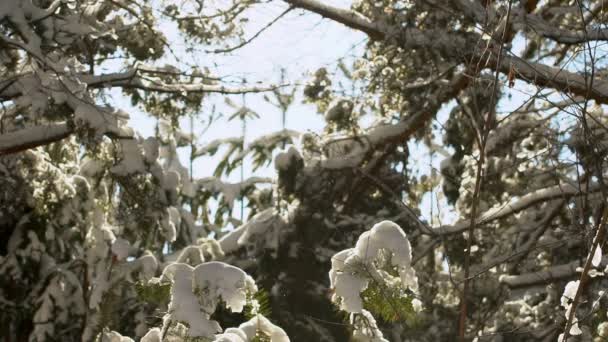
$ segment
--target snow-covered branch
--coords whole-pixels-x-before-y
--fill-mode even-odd
[[[572,29],[573,25],[569,28],[556,27],[556,25],[543,19],[540,15],[534,13],[530,13],[530,9],[523,7],[514,7],[511,14],[510,25],[523,29],[531,27],[531,31],[541,37],[550,39],[558,43],[567,44],[577,44],[589,41],[604,41],[608,40],[608,30],[599,28],[590,27],[586,27],[585,30],[579,29],[578,30]],[[483,6],[480,2],[472,0],[459,0],[453,2],[457,9],[463,12],[468,17],[479,23],[483,23],[488,15],[488,9]]]
[[[540,189],[529,193],[518,199],[512,200],[508,203],[504,203],[488,210],[477,218],[475,226],[494,221],[516,213],[539,203],[559,198],[566,198],[599,191],[601,187],[599,184],[595,183],[587,187],[580,188],[570,183],[564,183],[552,187]],[[470,225],[469,220],[462,220],[453,225],[447,225],[434,228],[435,234],[451,234],[460,233],[468,229]]]
[[[0,156],[18,152],[44,145],[64,139],[73,133],[73,128],[69,126],[66,122],[60,122],[60,123],[37,126],[25,128],[17,131],[0,135]]]
[[[144,90],[165,93],[209,93],[232,94],[254,93],[271,91],[285,85],[255,86],[229,87],[222,85],[213,85],[201,83],[167,83],[156,79],[144,77],[138,74],[138,69],[129,71],[105,75],[83,75],[82,80],[92,88],[113,87],[118,87]]]
[[[330,6],[315,0],[285,0],[288,4],[308,10],[352,28],[366,33],[369,37],[376,40],[385,39],[398,39],[398,45],[404,49],[422,49],[441,52],[448,58],[458,61],[473,59],[485,62],[479,64],[485,68],[493,68],[500,61],[499,70],[500,72],[542,87],[550,87],[576,95],[587,96],[602,103],[608,103],[608,81],[596,77],[593,81],[591,89],[587,89],[590,82],[585,82],[584,75],[536,62],[531,62],[510,54],[507,50],[502,56],[498,57],[498,44],[489,42],[489,49],[480,49],[476,48],[478,42],[483,40],[480,34],[474,33],[459,33],[447,32],[443,29],[426,29],[394,27],[374,23],[360,13]],[[551,31],[542,33],[569,43],[581,41],[579,36],[584,32],[567,33]],[[608,33],[600,30],[591,30],[589,38],[605,39]],[[531,17],[533,23],[539,26],[546,24]],[[527,15],[524,20],[528,19]]]
[[[570,263],[551,267],[544,270],[516,275],[504,275],[500,277],[500,282],[512,288],[537,285],[542,284],[547,284],[555,281],[556,280],[563,280],[574,276],[578,267],[580,267],[580,262],[576,261]]]
[[[314,0],[284,0],[293,6],[307,10],[318,14],[326,18],[333,20],[351,28],[357,30],[364,32],[372,38],[377,39],[383,39],[386,33],[386,29],[379,24],[373,22],[361,14],[355,11],[340,8],[332,6],[320,1]]]

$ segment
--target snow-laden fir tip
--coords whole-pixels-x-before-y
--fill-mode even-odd
[[[256,336],[262,334],[270,338],[270,342],[289,342],[290,340],[284,330],[270,322],[267,318],[260,314],[258,314],[248,321],[242,324],[237,328],[229,328],[222,334],[217,334],[214,342],[250,342],[255,340]]]
[[[358,240],[355,248],[344,250],[332,256],[332,267],[329,273],[331,286],[335,290],[332,301],[339,302],[342,310],[358,313],[364,308],[359,293],[366,289],[371,279],[380,280],[391,276],[377,268],[376,264],[381,250],[385,250],[391,253],[391,264],[397,269],[402,285],[415,292],[419,289],[415,271],[411,266],[411,247],[406,235],[398,225],[389,221],[383,221],[373,226],[371,230],[363,233]]]
[[[220,262],[206,262],[194,268],[184,263],[175,263],[166,267],[161,278],[172,281],[171,298],[167,314],[164,319],[165,323],[163,329],[167,328],[168,324],[173,321],[184,322],[189,326],[188,335],[195,337],[205,337],[210,338],[223,330],[217,322],[209,318],[221,300],[233,312],[241,312],[246,303],[247,295],[257,292],[257,288],[252,278],[239,268]]]
[[[373,342],[381,342],[386,341],[377,326],[374,318],[371,313],[363,308],[361,293],[367,289],[371,281],[387,287],[395,287],[399,284],[415,293],[418,291],[418,283],[415,271],[411,266],[411,247],[406,235],[398,225],[390,221],[383,221],[371,227],[372,229],[361,234],[354,248],[341,251],[332,257],[332,267],[329,273],[331,286],[333,290],[332,301],[340,306],[340,309],[350,313],[351,323],[355,327],[354,336],[357,340]],[[393,276],[382,267],[387,260],[398,273],[398,277]],[[413,299],[412,306],[415,311],[421,311],[421,302],[417,299]]]

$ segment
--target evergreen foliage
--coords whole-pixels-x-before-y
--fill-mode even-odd
[[[608,339],[606,260],[608,139],[607,11],[602,1],[466,0],[358,0],[337,8],[333,2],[316,0],[247,1],[89,0],[0,0],[0,336],[7,341],[238,341],[457,341],[603,341]],[[258,66],[243,58],[247,79],[231,74],[223,63],[279,26],[288,33],[294,19],[302,17],[321,28],[330,21],[345,28],[362,43],[302,76],[298,63],[277,59],[279,73],[258,78]],[[271,116],[260,103],[272,105],[280,115],[281,129],[261,136],[250,127]],[[209,130],[236,123],[242,128],[219,139],[207,139]],[[316,133],[298,125],[309,117],[322,117],[326,125]],[[137,123],[153,124],[155,132],[143,137]],[[277,12],[270,22],[264,15]]]

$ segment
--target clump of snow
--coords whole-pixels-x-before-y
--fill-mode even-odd
[[[566,319],[569,318],[572,307],[572,303],[580,285],[580,281],[578,280],[576,281],[570,281],[566,286],[560,300],[562,307],[566,308],[565,315]],[[581,330],[578,325],[578,321],[576,317],[574,317],[570,329],[569,334],[574,336],[583,334]],[[557,340],[560,341],[564,338],[562,333]]]
[[[129,255],[130,243],[126,240],[121,238],[117,238],[112,244],[111,249],[112,253],[116,256],[117,260],[122,260],[126,259]]]
[[[224,334],[216,335],[214,342],[248,342],[253,341],[258,333],[263,334],[270,338],[270,342],[289,342],[290,340],[284,330],[273,324],[264,316],[260,314],[258,314],[248,321],[240,325],[239,328],[228,328]]]
[[[295,147],[291,146],[286,152],[282,152],[278,154],[275,158],[274,164],[276,169],[280,171],[284,171],[289,169],[290,165],[291,165],[295,162],[303,160],[302,156],[299,152]]]
[[[258,314],[250,320],[240,325],[240,329],[244,331],[249,341],[253,340],[258,330],[270,337],[271,342],[289,342],[289,338],[283,329],[271,323],[267,318],[260,314]]]
[[[282,129],[282,130],[266,135],[260,136],[249,143],[234,159],[236,161],[241,160],[249,154],[253,153],[254,159],[256,159],[256,154],[271,156],[276,147],[282,143],[284,146],[288,144],[293,144],[296,138],[300,137],[300,133],[292,130]]]
[[[602,251],[600,246],[598,245],[595,250],[594,255],[592,259],[592,264],[594,267],[598,267],[601,262],[602,258]]]
[[[242,182],[234,183],[230,183],[224,182],[214,177],[206,177],[198,180],[197,184],[199,189],[205,190],[214,193],[221,193],[225,202],[230,209],[234,206],[234,201],[248,189],[259,183],[270,183],[273,181],[269,178],[255,177],[250,177]]]
[[[329,273],[331,287],[333,291],[332,300],[343,310],[350,314],[351,325],[354,327],[353,336],[356,341],[381,342],[386,342],[372,314],[364,308],[361,293],[366,290],[371,283],[375,285],[380,284],[384,288],[404,288],[416,293],[418,289],[418,283],[415,271],[411,266],[411,247],[406,235],[398,225],[390,221],[383,221],[373,226],[371,230],[361,234],[354,248],[344,250],[332,256],[332,267]],[[418,299],[413,299],[411,304],[414,311],[420,311],[422,304]],[[398,276],[394,276],[389,270],[397,271]]]
[[[152,278],[155,274],[158,268],[158,262],[155,256],[148,251],[146,251],[142,256],[135,260],[130,263],[133,270],[138,270],[140,275],[144,280],[148,280]]]
[[[220,262],[206,262],[194,268],[184,263],[174,263],[166,267],[161,278],[172,282],[171,295],[168,312],[164,319],[164,326],[162,330],[166,330],[171,321],[185,322],[188,326],[188,335],[195,337],[205,337],[210,338],[222,331],[218,322],[210,319],[221,299],[225,304],[227,308],[234,312],[241,312],[247,300],[248,295],[257,292],[257,288],[252,278],[239,268]]]
[[[256,241],[255,237],[262,237],[266,248],[277,251],[279,243],[279,235],[286,223],[285,219],[273,208],[269,208],[252,217],[249,221],[244,224],[220,239],[219,243],[223,252],[228,253],[233,251],[241,247]]]
[[[98,175],[102,172],[103,172],[103,164],[101,161],[93,159],[87,156],[83,159],[83,160],[80,165],[79,173],[84,176],[89,177],[94,177]]]
[[[162,342],[162,334],[160,329],[158,328],[154,328],[150,330],[141,338],[140,342]]]
[[[113,331],[109,331],[111,332],[104,332],[101,337],[101,342],[135,342],[131,338],[123,336],[117,332]]]
[[[243,142],[243,137],[233,137],[229,138],[218,139],[214,140],[203,146],[196,149],[193,155],[194,157],[198,157],[204,155],[214,155],[217,151],[221,145],[228,145],[234,148],[242,146]]]
[[[117,175],[124,176],[128,176],[132,174],[139,173],[144,173],[146,170],[142,153],[142,151],[138,142],[136,139],[120,139],[121,152],[122,156],[121,160],[118,164],[111,168],[111,172]]]
[[[74,108],[74,120],[78,126],[83,126],[93,131],[94,138],[98,139],[107,133],[113,133],[118,135],[127,132],[118,128],[120,119],[124,119],[126,116],[120,112],[112,113],[109,109],[101,108],[86,101],[79,99],[70,99]]]
[[[160,220],[160,225],[162,229],[161,233],[163,237],[165,237],[168,241],[172,242],[176,240],[177,236],[177,230],[180,226],[181,222],[181,216],[178,210],[174,207],[170,207],[166,209],[164,214]]]
[[[398,225],[389,221],[383,221],[373,226],[371,230],[363,233],[357,241],[355,248],[344,250],[334,255],[332,259],[332,268],[329,273],[331,287],[335,290],[331,300],[340,304],[341,309],[351,313],[362,313],[363,305],[360,293],[366,289],[370,280],[391,283],[392,276],[378,267],[382,257],[382,251],[390,252],[390,264],[398,271],[400,283],[414,292],[418,292],[418,284],[415,271],[411,266],[411,247],[406,235]],[[415,303],[415,307],[419,307],[419,303]]]
[[[366,342],[389,342],[384,338],[382,333],[378,327],[375,319],[371,313],[366,310],[362,310],[360,315],[350,314],[350,323],[354,328],[353,334],[353,338],[355,341]]]
[[[143,146],[144,154],[145,158],[148,163],[153,163],[159,158],[160,150],[160,145],[157,139],[153,137],[149,137],[143,142]]]

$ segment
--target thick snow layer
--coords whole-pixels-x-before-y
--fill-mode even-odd
[[[168,313],[165,317],[165,326],[171,321],[177,321],[187,323],[189,327],[188,336],[212,337],[223,330],[218,323],[210,318],[221,299],[232,312],[241,312],[247,300],[247,295],[257,292],[257,288],[252,278],[243,271],[233,266],[219,262],[210,262],[201,264],[194,268],[184,263],[175,263],[166,267],[161,278],[172,281],[171,296]]]
[[[271,342],[288,342],[290,341],[287,335],[284,330],[277,326],[271,323],[267,318],[260,314],[258,314],[250,320],[240,325],[239,329],[243,331],[247,337],[247,341],[252,341],[256,335],[256,331],[260,331],[270,337]]]
[[[151,252],[146,252],[146,253],[134,261],[130,262],[132,270],[137,270],[143,279],[148,280],[155,276],[155,274],[158,268],[158,262],[155,256],[150,253]]]
[[[231,138],[216,139],[205,145],[196,149],[194,153],[194,157],[196,157],[209,154],[209,155],[213,155],[216,153],[220,146],[225,144],[235,146],[241,146],[244,140],[240,137],[234,137]]]
[[[251,153],[264,153],[270,155],[272,155],[273,150],[282,143],[287,144],[293,144],[296,138],[300,137],[300,133],[292,130],[284,129],[267,135],[264,135],[257,138],[250,142],[244,150],[235,156],[234,160],[241,160],[247,155]]]
[[[111,168],[111,172],[117,175],[126,176],[137,173],[143,173],[146,171],[141,149],[139,143],[136,139],[122,139],[120,141],[122,157],[121,161],[118,164]]]
[[[329,273],[331,287],[335,291],[331,300],[339,304],[341,309],[350,313],[360,313],[364,310],[360,293],[366,289],[370,280],[384,282],[389,275],[377,268],[378,261],[382,250],[389,252],[391,265],[397,269],[402,285],[417,293],[418,287],[417,277],[414,270],[411,266],[411,247],[406,235],[398,225],[389,221],[383,221],[373,226],[371,230],[363,233],[357,241],[355,248],[344,250],[334,255],[332,259],[332,268]]]
[[[206,190],[213,193],[222,193],[224,201],[231,209],[233,207],[234,201],[242,195],[245,190],[259,183],[271,183],[273,179],[258,177],[250,177],[242,182],[234,183],[230,183],[224,182],[214,177],[206,177],[197,181],[198,188]]]
[[[160,329],[158,328],[154,328],[150,330],[141,338],[140,342],[162,342],[162,334]]]
[[[594,267],[598,267],[601,262],[602,258],[602,251],[600,246],[598,245],[595,250],[594,255],[592,259],[592,264]]]
[[[565,288],[562,296],[560,300],[562,306],[566,309],[565,314],[565,318],[569,320],[570,313],[572,306],[572,302],[575,297],[579,287],[581,281],[572,281],[568,282]],[[578,321],[576,317],[574,317],[570,329],[569,333],[572,335],[581,335],[582,332],[578,325]]]
[[[113,331],[109,332],[107,332],[102,334],[101,338],[101,342],[133,342],[133,339],[123,336],[117,332]]]
[[[249,342],[254,340],[258,332],[263,334],[269,337],[271,342],[288,342],[290,341],[284,330],[270,322],[267,318],[260,314],[258,314],[248,321],[240,325],[239,328],[228,328],[225,333],[217,335],[214,342]]]
[[[358,342],[388,342],[388,340],[384,339],[383,335],[378,327],[375,319],[370,312],[366,310],[362,310],[361,314],[351,314],[350,319],[350,323],[354,328],[353,335],[353,339]]]
[[[243,246],[250,244],[255,241],[264,241],[264,247],[273,250],[277,250],[279,243],[279,236],[282,230],[287,224],[284,218],[273,208],[269,208],[252,217],[249,221],[230,232],[224,236],[219,240],[219,244],[223,253],[229,253],[234,251]]]

